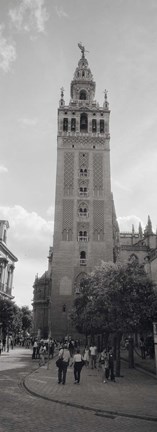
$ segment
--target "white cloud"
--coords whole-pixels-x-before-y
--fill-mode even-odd
[[[25,32],[30,32],[31,30],[35,31],[34,30],[38,33],[44,33],[45,31],[45,25],[49,18],[45,5],[45,0],[20,0],[17,7],[9,10],[9,16],[12,24],[18,32],[24,31]]]
[[[12,63],[16,60],[16,48],[15,43],[10,42],[8,39],[3,36],[4,29],[5,27],[4,25],[0,25],[0,68],[4,73],[9,72],[9,71],[11,68]]]
[[[48,250],[50,245],[52,245],[53,223],[52,221],[47,221],[35,212],[29,212],[20,205],[16,205],[12,207],[0,207],[0,219],[8,219],[10,227],[8,234],[8,246],[17,257],[28,258],[31,260],[45,257],[45,254],[47,257]]]
[[[65,11],[62,6],[58,7],[59,6],[55,6],[55,10],[58,17],[61,18],[69,18],[69,16]]]
[[[38,118],[32,118],[22,117],[24,118],[20,118],[19,117],[18,122],[24,126],[36,126],[38,123]]]
[[[143,229],[145,226],[145,225],[141,219],[138,216],[134,215],[128,215],[130,216],[125,216],[119,217],[117,218],[119,226],[121,232],[131,232],[132,230],[132,226],[133,224],[136,232],[137,232],[139,227],[139,223],[141,223]]]
[[[1,165],[0,166],[0,173],[4,173],[8,172],[8,170],[5,166]]]

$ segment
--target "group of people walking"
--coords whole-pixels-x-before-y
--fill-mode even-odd
[[[74,367],[74,384],[79,384],[80,382],[81,370],[84,365],[87,367],[91,366],[92,369],[97,368],[102,370],[102,380],[105,384],[109,379],[115,382],[114,367],[114,361],[112,349],[109,350],[103,349],[99,355],[97,352],[97,348],[94,344],[89,347],[87,345],[82,353],[80,351],[80,347],[77,347],[72,357],[69,348],[68,343],[64,343],[63,346],[59,349],[58,358],[56,362],[56,366],[58,367],[58,384],[62,384],[65,385],[66,379],[67,370],[68,366]]]

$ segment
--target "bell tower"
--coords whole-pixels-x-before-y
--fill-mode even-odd
[[[55,211],[53,255],[51,313],[52,335],[55,337],[73,333],[69,316],[74,298],[79,291],[83,277],[103,261],[113,261],[113,203],[110,180],[110,145],[109,122],[110,113],[106,89],[104,93],[104,101],[101,107],[95,99],[95,83],[85,55],[85,49],[82,44],[78,44],[81,51],[81,57],[76,68],[70,89],[70,102],[66,106],[64,98],[64,91],[62,87],[58,113],[57,160]]]

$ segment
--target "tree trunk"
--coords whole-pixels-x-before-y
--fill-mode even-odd
[[[128,352],[128,356],[129,368],[134,368],[134,351],[133,346],[134,348],[134,342],[132,337],[129,338]]]
[[[122,338],[121,334],[118,334],[116,338],[116,376],[119,377],[120,377],[121,365],[120,354],[120,350],[121,336]]]
[[[114,359],[116,362],[117,354],[117,335],[115,335],[113,341],[113,351]]]

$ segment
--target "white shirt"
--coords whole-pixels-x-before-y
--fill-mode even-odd
[[[75,354],[73,359],[74,361],[74,363],[81,362],[82,361],[82,357],[80,353],[76,353],[78,354]]]
[[[92,355],[96,355],[97,347],[95,346],[91,346],[90,349],[90,354]]]

